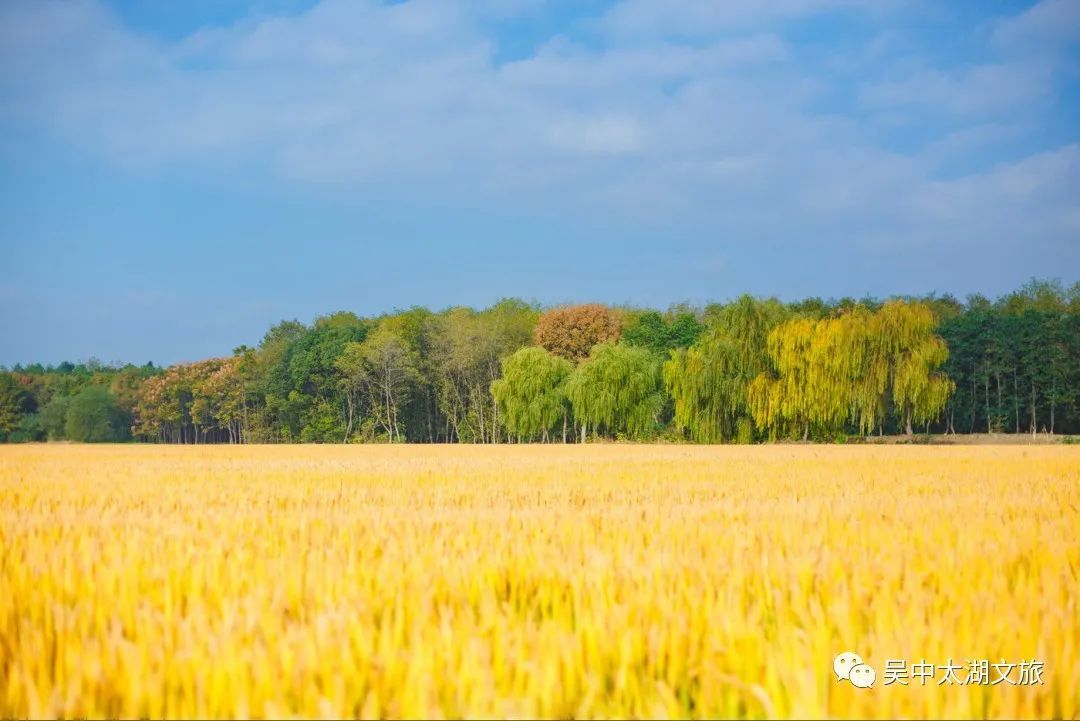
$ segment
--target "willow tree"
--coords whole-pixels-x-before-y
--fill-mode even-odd
[[[882,425],[890,399],[910,435],[913,422],[928,422],[940,413],[952,390],[952,382],[938,370],[948,356],[943,342],[934,333],[934,315],[927,305],[893,300],[872,315],[865,307],[854,306],[839,316],[817,320],[802,318],[782,324],[769,335],[768,350],[773,370],[760,374],[749,387],[747,397],[756,423],[773,437],[801,429],[804,440],[813,428],[826,432],[837,432],[850,422],[865,434]]]
[[[893,404],[907,434],[913,433],[913,423],[924,423],[938,417],[955,388],[955,383],[940,370],[948,358],[948,349],[944,341],[935,334],[937,321],[930,307],[923,303],[896,300],[887,302],[874,316],[870,339],[870,362],[878,368],[877,372],[885,372]]]
[[[769,367],[768,350],[768,337],[772,330],[790,317],[790,311],[776,298],[758,299],[745,293],[734,301],[719,308],[711,317],[711,325],[736,341],[737,354],[734,369],[748,383]]]
[[[638,436],[646,433],[656,424],[656,416],[662,404],[659,367],[655,358],[648,350],[621,344],[602,343],[594,347],[592,352],[567,381],[566,392],[571,403],[575,419],[581,423],[581,434],[583,442],[590,426],[598,433]]]
[[[770,438],[801,431],[804,440],[809,437],[810,408],[809,383],[811,350],[816,321],[806,318],[799,318],[784,323],[769,333],[766,346],[774,369],[758,375],[748,387],[747,400],[756,425],[769,434]]]
[[[868,341],[872,316],[864,306],[855,306],[837,317],[821,319],[817,322],[812,348],[810,386],[812,423],[826,432],[839,432],[847,422],[858,422],[861,428],[872,429],[874,420],[883,407],[879,400],[880,379],[868,364]]]
[[[878,343],[875,337],[878,313],[872,313],[864,306],[856,306],[838,319],[842,327],[842,340],[838,345],[835,365],[842,367],[840,374],[845,378],[848,419],[862,434],[867,435],[882,426],[887,409],[887,394],[889,374],[889,359],[878,352]]]
[[[665,381],[674,401],[676,426],[689,433],[691,437],[702,442],[722,440],[734,434],[744,441],[752,440],[752,413],[748,403],[749,386],[758,375],[770,368],[768,337],[773,330],[791,314],[776,298],[760,299],[744,294],[731,303],[719,307],[709,314],[710,329],[696,344],[694,351],[672,358],[672,365],[665,367]]]
[[[563,443],[567,441],[568,421],[568,404],[565,385],[573,370],[572,363],[538,347],[527,347],[519,350],[502,360],[502,378],[491,383],[491,392],[498,406],[500,417],[506,428],[520,439],[531,440],[539,436],[546,443],[549,439],[549,433],[561,420]]]
[[[740,372],[740,348],[738,343],[726,333],[714,329],[688,349],[676,349],[663,367],[663,378],[666,389],[674,403],[674,426],[698,443],[710,443],[724,440],[732,436],[741,410],[745,405],[747,383]]]
[[[803,440],[808,439],[812,428],[826,433],[839,431],[852,413],[854,389],[857,385],[862,371],[863,349],[863,315],[851,313],[838,317],[821,319],[799,318],[780,325],[769,334],[768,351],[775,373],[762,373],[752,383],[747,393],[756,424],[773,436],[801,431]]]

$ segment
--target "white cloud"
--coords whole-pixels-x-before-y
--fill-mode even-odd
[[[609,36],[637,40],[660,37],[680,36],[698,38],[709,38],[718,33],[755,27],[812,15],[825,10],[841,8],[859,8],[864,10],[885,11],[893,3],[888,0],[762,0],[720,0],[703,2],[699,0],[626,0],[612,7],[600,20],[598,26]]]
[[[912,74],[901,80],[884,82],[864,87],[860,99],[866,108],[875,109],[903,106],[923,106],[959,115],[976,115],[1018,108],[1049,95],[1052,88],[1050,67],[1042,63],[1032,62],[1013,62],[997,64],[984,64],[953,70],[926,69]]]
[[[1063,45],[1080,41],[1080,4],[1073,0],[1042,0],[1029,9],[1015,17],[1008,18],[999,22],[994,32],[994,39],[998,46],[1007,50],[1022,48],[1026,50],[1052,49],[1057,50]]]
[[[634,153],[642,149],[643,135],[641,127],[634,118],[608,115],[596,118],[585,118],[575,117],[559,120],[550,125],[546,133],[548,141],[553,148],[588,153],[619,155]]]
[[[0,119],[43,127],[110,161],[152,168],[177,164],[270,172],[279,182],[379,188],[479,208],[521,206],[531,212],[609,217],[628,226],[742,237],[787,237],[792,244],[826,244],[967,243],[984,234],[1003,239],[1009,222],[1038,212],[1039,241],[1076,230],[1070,195],[1080,189],[1075,145],[948,183],[934,178],[938,164],[993,145],[1004,114],[1049,95],[1055,82],[1051,64],[1018,48],[1019,38],[1044,33],[1073,10],[1052,1],[999,27],[995,42],[1011,47],[1007,56],[978,65],[939,67],[929,58],[895,78],[861,88],[856,111],[822,115],[818,101],[836,89],[830,72],[803,61],[775,24],[837,7],[864,6],[848,0],[721,2],[627,0],[596,22],[611,45],[555,36],[526,58],[500,65],[494,61],[497,39],[486,34],[481,21],[499,13],[535,13],[537,0],[523,0],[513,5],[428,0],[389,5],[369,0],[327,0],[300,16],[255,19],[198,33],[175,43],[140,37],[91,0],[29,1],[0,7]],[[944,128],[922,157],[903,156],[878,145],[862,113],[902,112],[912,108],[933,116]],[[868,53],[884,65],[890,55],[876,34],[867,38]]]

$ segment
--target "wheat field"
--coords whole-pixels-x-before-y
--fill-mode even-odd
[[[177,447],[40,445],[0,447],[0,717],[844,717],[1077,717],[1080,712],[1080,447],[994,447],[376,446]],[[882,684],[885,659],[943,663],[950,659],[1038,660],[1046,665],[1040,684]],[[855,651],[877,669],[878,682],[867,690],[834,680],[831,660],[840,651]]]

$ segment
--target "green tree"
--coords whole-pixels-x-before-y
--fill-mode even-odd
[[[671,314],[668,320],[669,334],[669,349],[688,348],[697,341],[705,330],[705,326],[695,313],[683,310]]]
[[[38,413],[28,413],[21,416],[18,423],[15,428],[7,437],[7,442],[20,443],[39,441],[43,439],[45,434],[40,422],[40,417]]]
[[[653,310],[646,310],[631,316],[622,331],[622,341],[633,346],[645,348],[662,357],[666,357],[670,346],[670,329],[660,312]]]
[[[789,311],[776,299],[759,300],[745,294],[729,304],[711,306],[708,315],[709,329],[685,352],[675,351],[664,369],[665,384],[674,402],[674,423],[676,428],[698,442],[718,442],[741,434],[743,441],[752,440],[751,412],[747,401],[750,383],[768,367],[767,339],[770,331],[789,315]]]
[[[503,426],[497,403],[491,393],[491,384],[500,377],[502,358],[529,344],[537,322],[538,312],[536,307],[515,299],[506,299],[480,313],[468,308],[453,308],[439,315],[432,324],[431,351],[438,408],[447,426],[446,437],[461,442],[495,443],[500,441]]]
[[[565,385],[574,368],[571,363],[538,347],[527,347],[520,350],[502,360],[502,378],[492,382],[491,391],[498,405],[502,421],[510,432],[518,437],[530,440],[539,437],[546,443],[549,439],[549,434],[561,420],[563,443],[567,441],[568,421],[568,411]]]
[[[346,398],[348,417],[344,437],[348,441],[361,402],[368,409],[371,419],[382,430],[389,442],[401,442],[405,440],[400,421],[401,410],[409,404],[410,396],[421,381],[416,358],[402,337],[390,327],[381,326],[361,343],[348,343],[335,362],[342,378],[341,384]]]
[[[662,359],[666,359],[672,350],[689,347],[698,339],[705,327],[693,312],[683,310],[670,314],[669,318],[654,310],[644,310],[630,315],[622,332],[622,341],[630,345],[646,348]]]
[[[98,385],[92,385],[85,388],[71,400],[67,413],[65,432],[69,439],[84,442],[117,442],[130,438],[130,419],[119,406],[115,397],[108,388]]]
[[[0,440],[6,440],[9,434],[16,430],[23,415],[28,409],[28,403],[29,399],[24,387],[16,379],[13,373],[6,372],[0,372]]]
[[[625,434],[636,437],[644,436],[655,427],[659,409],[662,404],[659,367],[655,357],[647,350],[622,344],[603,343],[596,346],[587,360],[579,366],[567,382],[567,396],[571,403],[575,420],[581,424],[581,437],[584,442],[590,427],[598,434],[607,435]]]
[[[280,337],[267,338],[265,351],[272,354],[273,365],[268,369],[263,387],[267,412],[280,438],[287,441],[339,442],[343,435],[347,421],[346,399],[340,394],[340,377],[334,363],[348,342],[362,342],[367,333],[367,324],[351,312],[339,312],[317,319],[311,328],[300,331],[289,324],[281,325]]]
[[[713,330],[691,348],[674,350],[663,368],[663,377],[666,388],[674,403],[673,421],[676,429],[700,443],[711,443],[724,440],[734,434],[741,407],[745,405],[746,384],[740,378],[738,365],[739,347],[735,340],[724,332]]]
[[[61,395],[56,395],[41,409],[39,422],[48,440],[58,440],[66,437],[66,421],[68,408],[71,400],[71,396]]]

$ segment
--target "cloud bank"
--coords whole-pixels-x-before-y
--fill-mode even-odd
[[[835,274],[895,273],[905,291],[972,288],[994,265],[1029,275],[1080,264],[1080,141],[1076,97],[1080,2],[1045,0],[1010,15],[948,18],[956,8],[918,2],[841,0],[634,0],[590,5],[587,13],[553,0],[484,1],[456,0],[323,0],[302,13],[252,16],[170,40],[128,25],[108,6],[92,0],[14,0],[0,5],[0,125],[34,132],[122,171],[145,173],[187,172],[341,198],[374,193],[419,207],[451,207],[468,214],[507,212],[539,224],[550,222],[647,239],[681,260],[669,270],[711,268],[739,273],[774,256],[790,279],[809,258],[854,258],[848,268],[814,267],[819,279]],[[550,34],[522,42],[519,29],[561,13]],[[992,283],[1013,282],[1000,271]]]

